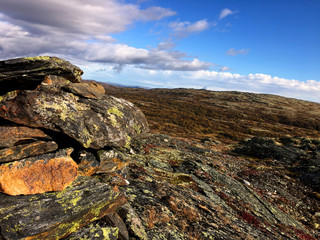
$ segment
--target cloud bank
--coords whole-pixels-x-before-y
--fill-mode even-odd
[[[127,4],[122,1],[110,0],[96,0],[88,1],[80,0],[58,1],[53,0],[41,1],[31,0],[27,1],[9,0],[1,0],[0,27],[0,55],[2,59],[22,56],[43,55],[55,55],[71,59],[79,59],[87,61],[114,64],[116,72],[120,72],[125,65],[133,65],[139,68],[150,69],[192,71],[204,69],[209,69],[212,64],[188,57],[186,53],[172,50],[174,43],[161,43],[157,48],[151,49],[136,48],[118,42],[108,34],[118,33],[124,31],[131,25],[138,21],[156,21],[177,14],[172,10],[155,6],[140,10],[139,5]],[[208,24],[205,19],[194,23],[176,23],[172,25],[175,32],[185,31],[189,33],[202,31],[206,29]]]

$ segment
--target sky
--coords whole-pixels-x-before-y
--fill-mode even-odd
[[[154,88],[192,88],[222,91],[239,91],[274,94],[306,100],[320,102],[320,0],[224,0],[89,0],[23,0],[0,0],[0,60],[19,57],[44,55],[61,57],[84,69],[83,78],[132,86],[138,86]]]

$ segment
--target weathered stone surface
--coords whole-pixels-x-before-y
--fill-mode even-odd
[[[0,126],[0,148],[10,147],[16,145],[20,142],[21,142],[38,139],[45,140],[50,140],[51,138],[42,131],[40,129],[36,129],[23,126]]]
[[[276,172],[264,169],[260,170],[256,178],[252,179],[238,177],[250,162],[230,155],[226,153],[219,153],[198,142],[174,139],[164,135],[143,135],[134,139],[131,145],[135,153],[130,159],[128,178],[130,184],[119,189],[126,189],[128,201],[141,220],[141,225],[138,229],[144,230],[148,239],[280,239],[284,238],[291,239],[317,239],[317,232],[308,228],[299,216],[310,207],[309,203],[297,200],[300,194],[297,188],[301,189],[301,185],[291,179],[287,180],[277,178]],[[130,224],[125,219],[130,211],[123,206],[118,211],[119,215],[123,218],[128,228],[130,237],[139,238],[130,228]],[[287,186],[295,189],[295,198],[290,194],[294,192],[274,186],[282,186],[283,181],[287,181]],[[251,171],[259,171],[255,169]]]
[[[24,144],[8,148],[0,149],[0,163],[9,162],[20,159],[34,156],[46,153],[52,152],[56,150],[57,150],[58,146],[55,142],[51,141],[52,142],[41,141],[37,141],[28,144]]]
[[[105,88],[95,82],[85,82],[83,83],[72,83],[65,86],[65,88],[69,90],[71,92],[77,95],[79,95],[86,98],[101,99],[105,94]]]
[[[72,234],[65,238],[62,239],[65,240],[118,240],[119,238],[119,229],[115,227],[104,226],[100,226],[102,225],[97,223],[92,223],[82,228],[76,232],[73,232]]]
[[[130,236],[134,236],[135,238],[143,240],[147,240],[148,238],[143,225],[142,226],[141,220],[137,214],[134,210],[129,203],[127,203],[117,209],[117,211],[120,217],[124,220],[128,230],[130,234]]]
[[[119,232],[119,238],[122,240],[129,240],[129,236],[126,225],[125,224],[119,215],[115,212],[112,212],[108,214],[101,220],[104,221],[108,224],[108,225],[113,226],[117,228],[118,228]]]
[[[129,158],[119,151],[118,152],[115,148],[114,150],[108,150],[110,151],[102,150],[98,151],[98,157],[100,162],[100,166],[98,168],[97,173],[114,173],[118,172],[120,173],[125,172],[125,168],[128,166],[129,162]]]
[[[41,85],[54,86],[58,86],[62,87],[70,83],[70,81],[64,77],[53,75],[47,75],[43,78],[45,79],[41,82]]]
[[[90,147],[97,149],[107,146],[128,146],[132,137],[138,134],[149,130],[147,122],[143,113],[132,104],[124,100],[105,95],[102,99],[90,99],[82,98],[71,93],[65,92],[45,86],[39,91],[24,90],[17,92],[11,92],[3,96],[0,102],[0,116],[8,120],[21,124],[34,127],[40,127],[62,132],[78,141],[86,148]]]
[[[70,156],[72,149],[66,149],[53,153],[46,154],[0,165],[0,191],[10,195],[22,195],[42,193],[52,191],[61,191],[71,183],[78,175],[78,167],[77,165]]]
[[[296,177],[299,177],[299,179],[318,192],[320,189],[320,141],[317,139],[295,138],[269,138],[253,137],[253,138],[240,142],[234,151],[239,154],[248,155],[262,159],[269,158],[286,164],[286,168],[295,173]]]
[[[113,211],[126,202],[124,196],[119,192],[113,192],[110,186],[97,180],[98,179],[87,177],[78,177],[75,181],[62,192],[57,192],[41,194],[30,196],[18,196],[14,197],[0,194],[0,223],[1,235],[6,239],[40,239],[53,240],[65,237],[81,228]]]
[[[90,152],[83,150],[81,150],[78,154],[78,160],[81,162],[78,164],[79,168],[79,174],[83,176],[90,176],[96,173],[100,164],[97,160],[94,154]]]

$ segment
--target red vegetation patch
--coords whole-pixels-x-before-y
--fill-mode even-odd
[[[239,212],[239,217],[240,217],[248,223],[253,225],[258,228],[261,226],[261,223],[256,217],[249,213],[244,211],[240,211],[242,212]]]

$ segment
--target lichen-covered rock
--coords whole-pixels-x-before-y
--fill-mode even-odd
[[[77,231],[72,233],[72,234],[62,240],[118,240],[119,238],[119,229],[115,227],[105,226],[101,226],[100,224],[96,223],[97,224],[92,223],[84,227]]]
[[[147,240],[148,238],[143,225],[142,226],[141,220],[137,214],[134,210],[129,203],[127,203],[120,207],[119,207],[117,211],[120,216],[124,221],[126,225],[131,237],[133,236],[138,239],[143,240]]]
[[[129,163],[129,159],[126,155],[115,149],[107,151],[105,150],[100,150],[97,152],[98,158],[100,162],[100,165],[97,172],[100,173],[108,173],[125,172],[125,168],[127,167]]]
[[[206,147],[210,145],[204,145],[188,140],[180,140],[161,135],[148,135],[136,137],[131,144],[135,154],[131,156],[131,160],[128,167],[129,171],[127,179],[131,184],[120,187],[127,192],[128,201],[141,220],[138,229],[144,230],[148,239],[280,239],[284,238],[293,239],[317,239],[317,233],[306,226],[297,213],[302,205],[304,210],[310,207],[308,203],[300,202],[290,194],[287,189],[276,188],[277,191],[272,190],[279,180],[282,186],[283,181],[287,181],[288,186],[298,187],[297,182],[292,183],[292,179],[288,180],[275,178],[275,172],[268,172],[264,169],[261,174],[269,174],[257,185],[239,177],[245,160],[237,158],[226,153],[220,153]],[[130,229],[133,225],[125,219],[130,211],[123,206],[117,211],[127,225],[130,237],[145,239],[137,236],[138,231],[134,232]],[[261,192],[261,188],[266,184],[269,191]],[[284,202],[277,202],[280,198]],[[287,203],[283,207],[280,203]],[[297,197],[300,194],[295,192]],[[258,177],[254,180],[259,181]]]
[[[119,192],[112,191],[111,187],[93,177],[79,177],[69,186],[63,192],[57,192],[47,193],[29,196],[18,196],[14,197],[3,194],[0,194],[0,226],[1,236],[5,239],[39,239],[54,240],[62,238],[99,219],[123,205],[126,201],[123,195]],[[117,232],[113,231],[114,235]]]
[[[119,231],[119,239],[124,240],[129,240],[129,236],[126,225],[125,224],[120,216],[115,212],[112,212],[108,214],[102,219],[104,221],[111,226],[117,227]]]
[[[66,149],[53,153],[46,154],[0,165],[0,191],[10,195],[24,195],[42,193],[52,191],[61,191],[67,187],[78,175],[78,167],[77,165],[70,156],[72,149]]]
[[[148,124],[143,113],[131,103],[121,99],[106,95],[101,99],[89,99],[80,97],[68,92],[65,92],[60,89],[43,86],[41,90],[31,91],[33,90],[26,90],[10,92],[0,98],[0,116],[11,121],[28,126],[45,128],[61,132],[73,138],[87,148],[92,148],[99,149],[108,146],[114,146],[119,147],[124,146],[128,146],[132,137],[138,134],[149,130]]]
[[[46,140],[52,140],[49,136],[39,129],[30,128],[25,126],[15,126],[9,125],[11,126],[0,126],[0,148],[11,147],[18,144],[20,142],[29,141],[33,141],[37,139]]]
[[[320,142],[318,139],[294,138],[268,138],[255,137],[240,142],[234,150],[234,152],[242,155],[246,155],[262,159],[268,158],[286,164],[286,168],[295,173],[296,176],[305,183],[316,191],[320,191]]]
[[[30,57],[13,59],[2,61],[0,61],[0,83],[1,89],[0,94],[10,91],[18,89],[28,89],[36,87],[47,75],[56,75],[61,76],[73,82],[81,82],[81,76],[83,73],[81,69],[73,65],[69,62],[63,59],[55,57],[41,56],[36,57]]]
[[[105,88],[95,82],[85,82],[81,83],[71,83],[65,86],[66,89],[75,94],[86,98],[101,99],[105,94]]]
[[[0,163],[9,162],[20,159],[34,156],[51,152],[57,150],[58,146],[55,142],[51,141],[50,142],[42,141],[35,141],[35,142],[23,144],[7,148],[1,149],[0,150]]]

